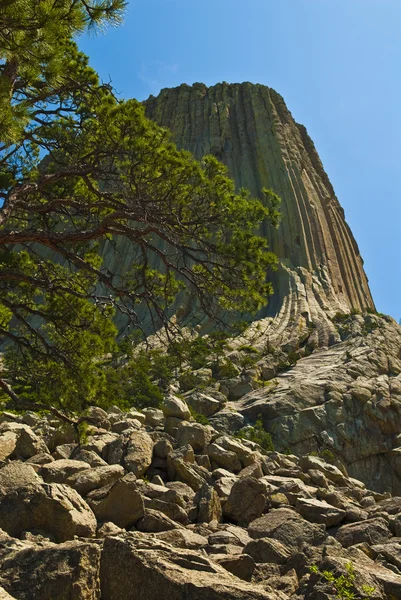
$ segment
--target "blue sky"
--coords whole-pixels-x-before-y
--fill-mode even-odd
[[[202,82],[209,86],[221,81],[262,83],[276,89],[284,98],[295,119],[306,126],[316,146],[359,245],[377,309],[399,319],[401,312],[401,0],[246,0],[130,0],[124,26],[79,39],[80,46],[91,58],[91,63],[106,82],[110,79],[121,97],[143,99],[165,87]]]

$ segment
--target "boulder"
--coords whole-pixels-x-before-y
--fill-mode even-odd
[[[133,526],[140,518],[144,516],[144,506],[142,497],[138,490],[136,483],[136,477],[131,473],[109,485],[89,493],[86,499],[99,522],[104,522],[109,521],[122,528],[127,528]]]
[[[187,549],[182,550],[140,534],[129,533],[122,536],[105,538],[100,574],[102,600],[150,600],[181,600],[185,598],[197,600],[274,600],[274,596],[255,585],[243,583],[220,566],[198,553]]]
[[[183,527],[179,524],[162,512],[157,510],[147,508],[144,516],[137,521],[136,525],[136,529],[141,532],[152,533],[163,532],[177,529]]]
[[[146,408],[143,410],[143,414],[145,417],[145,424],[154,427],[163,426],[164,422],[164,415],[161,409],[154,408]]]
[[[213,415],[219,411],[222,406],[222,402],[210,396],[200,392],[194,392],[186,397],[186,402],[195,412],[205,416],[205,417],[209,417]]]
[[[16,448],[17,442],[17,433],[12,431],[5,431],[0,434],[0,461],[4,461],[10,456],[12,455]]]
[[[246,477],[240,479],[234,483],[228,498],[223,507],[223,513],[225,518],[229,520],[244,526],[248,525],[253,520],[258,518],[263,513],[266,503],[267,494],[265,485],[261,481],[251,477]]]
[[[57,545],[53,544],[46,544],[38,547],[33,544],[10,539],[0,539],[0,583],[11,595],[19,600],[94,600],[100,597],[100,589],[99,575],[101,547],[98,543],[79,541],[68,541]],[[0,598],[6,600],[8,596],[0,594]]]
[[[128,441],[124,462],[126,468],[129,472],[134,473],[138,478],[145,474],[152,461],[153,449],[153,441],[149,434],[143,431],[134,431],[131,435]]]
[[[39,484],[43,481],[38,476],[35,470],[31,465],[16,461],[7,464],[0,469],[0,491],[7,493],[8,489],[17,488],[33,484]]]
[[[195,502],[198,506],[198,514],[197,521],[201,523],[209,523],[212,521],[220,521],[222,517],[222,510],[219,496],[213,488],[207,484],[204,484],[198,491],[195,498]]]
[[[13,453],[16,457],[27,459],[39,453],[49,453],[49,450],[44,440],[34,433],[32,429],[27,425],[21,423],[9,422],[5,422],[0,425],[0,437],[7,433],[9,434],[3,439],[3,452],[5,452],[7,444],[13,443],[14,438],[11,434],[15,434],[15,446]]]
[[[204,548],[208,543],[208,539],[205,537],[187,529],[179,528],[155,534],[155,537],[177,548],[182,548],[195,550],[197,549]]]
[[[100,457],[97,453],[92,450],[88,450],[80,447],[75,447],[71,454],[69,458],[70,458],[76,461],[82,461],[86,463],[92,467],[100,467],[107,466],[107,462]]]
[[[150,498],[144,497],[143,500],[145,509],[150,509],[155,510],[162,513],[174,521],[186,525],[189,523],[188,513],[180,506],[176,503],[167,501],[157,498]]]
[[[244,547],[244,552],[249,555],[258,563],[272,563],[282,565],[286,564],[291,555],[291,550],[285,545],[275,539],[265,537],[251,541]]]
[[[140,421],[136,419],[132,419],[124,418],[124,419],[114,422],[111,428],[112,432],[120,434],[127,431],[132,429],[137,430],[141,429],[142,425]]]
[[[40,473],[46,483],[65,483],[69,477],[75,474],[88,469],[87,463],[80,461],[68,459],[61,459],[46,464],[42,466]]]
[[[342,545],[345,548],[364,542],[373,545],[382,543],[389,539],[392,535],[388,527],[387,521],[381,517],[377,517],[359,522],[343,525],[338,530],[335,537]]]
[[[179,424],[176,436],[177,446],[183,446],[189,444],[193,448],[194,452],[200,452],[210,443],[212,436],[212,428],[198,423],[190,423],[185,421]]]
[[[240,554],[238,555],[213,555],[213,560],[215,562],[240,579],[247,581],[251,581],[255,566],[255,562],[252,557],[246,554]]]
[[[219,431],[231,434],[241,429],[245,424],[245,417],[241,413],[231,410],[221,410],[216,414],[212,416],[209,420],[211,425],[218,431]]]
[[[66,483],[77,491],[81,496],[85,496],[94,490],[108,485],[123,477],[125,473],[124,469],[119,465],[106,465],[108,466],[103,466],[91,468],[92,469],[87,468],[72,475],[67,479]]]
[[[163,413],[166,418],[170,417],[174,417],[178,419],[185,420],[190,419],[190,411],[186,402],[177,397],[173,396],[167,396],[164,400],[161,408],[162,408]]]
[[[320,523],[329,528],[339,524],[346,516],[346,511],[336,507],[332,506],[326,502],[315,499],[310,499],[298,498],[296,504],[297,508],[299,509],[300,513],[305,519],[314,523]]]
[[[175,477],[176,479],[185,483],[191,487],[194,491],[198,491],[205,483],[211,483],[211,477],[207,470],[197,465],[188,463],[183,460],[177,460],[174,462],[175,472]]]
[[[327,537],[324,525],[313,524],[306,521],[298,514],[293,510],[285,508],[281,508],[273,510],[250,523],[248,530],[249,535],[254,539],[265,538],[274,538],[290,548],[296,548],[304,543],[313,546],[321,545]]]
[[[58,542],[62,542],[75,538],[73,536],[92,537],[96,530],[96,519],[91,509],[76,491],[66,485],[60,484],[32,483],[24,486],[0,487],[0,527],[10,535],[14,537],[19,537],[23,531],[29,531],[40,530],[51,536]]]
[[[221,446],[216,443],[213,443],[208,446],[206,450],[209,457],[212,463],[233,473],[237,473],[241,470],[242,466],[240,461],[238,457],[235,453],[225,449]]]

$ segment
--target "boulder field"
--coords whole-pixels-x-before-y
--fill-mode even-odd
[[[232,435],[214,426],[193,422],[186,401],[171,394],[161,409],[132,410],[126,413],[114,406],[107,412],[94,407],[89,411],[98,424],[90,428],[88,438],[78,446],[71,431],[61,428],[53,417],[44,417],[30,412],[20,415],[4,412],[0,418],[0,599],[33,600],[329,600],[340,597],[340,581],[345,581],[354,598],[401,599],[401,498],[369,490],[362,482],[348,476],[345,470],[314,455],[297,456],[263,451],[258,444]]]

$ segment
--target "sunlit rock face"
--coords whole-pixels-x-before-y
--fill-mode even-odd
[[[269,276],[273,279],[275,293],[260,316],[266,319],[271,340],[276,343],[282,343],[295,336],[300,327],[314,327],[309,343],[317,347],[324,347],[338,341],[338,335],[329,318],[335,313],[374,307],[358,246],[344,218],[344,214],[314,146],[304,126],[296,123],[280,95],[268,87],[248,83],[238,84],[223,83],[209,88],[200,83],[162,90],[158,97],[151,96],[145,103],[147,116],[171,130],[178,147],[191,151],[198,159],[207,154],[213,154],[227,165],[230,173],[239,187],[246,187],[255,195],[260,195],[262,187],[272,188],[281,198],[282,223],[277,231],[265,224],[261,225],[261,233],[268,238],[270,248],[279,256],[281,266],[278,272]]]

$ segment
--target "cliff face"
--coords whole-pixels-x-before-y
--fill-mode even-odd
[[[171,130],[177,146],[191,151],[198,159],[207,154],[213,154],[226,164],[238,187],[247,187],[255,195],[259,195],[262,187],[272,188],[282,199],[282,223],[277,231],[263,224],[261,233],[269,240],[270,248],[280,257],[281,267],[272,277],[276,292],[261,317],[275,317],[270,329],[273,336],[290,337],[293,323],[297,328],[303,320],[306,325],[315,324],[316,328],[314,344],[321,347],[337,341],[336,332],[328,318],[337,312],[348,312],[352,309],[374,308],[358,247],[344,218],[344,214],[313,144],[304,127],[294,121],[281,96],[273,90],[261,85],[224,83],[208,88],[202,84],[162,90],[157,98],[151,96],[145,103],[147,116]]]

